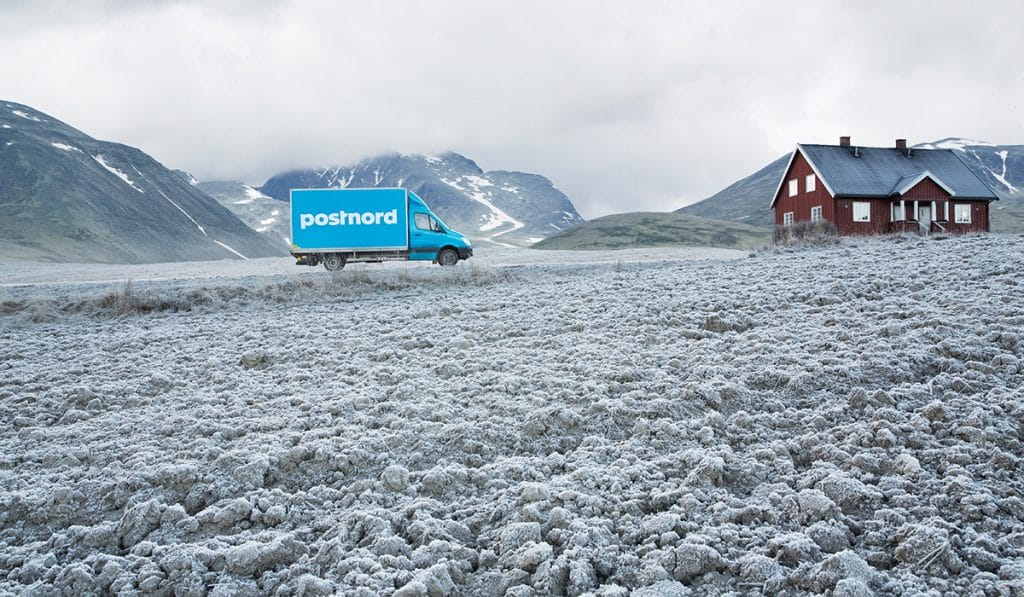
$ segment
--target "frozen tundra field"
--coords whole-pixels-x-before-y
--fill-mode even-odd
[[[1024,238],[992,235],[950,239],[906,238],[846,240],[835,246],[744,253],[682,250],[585,253],[494,250],[450,270],[395,264],[349,268],[337,274],[298,268],[283,260],[122,268],[2,264],[0,296],[0,593],[159,595],[504,595],[907,594],[1016,595],[1024,593],[1024,266]]]

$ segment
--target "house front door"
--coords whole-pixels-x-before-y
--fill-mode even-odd
[[[918,211],[918,218],[922,231],[928,233],[931,228],[932,217],[930,204],[925,206],[919,206]]]

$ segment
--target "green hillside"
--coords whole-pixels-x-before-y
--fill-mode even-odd
[[[739,223],[714,220],[672,212],[634,212],[606,216],[585,222],[580,226],[551,237],[532,246],[538,249],[617,249],[668,246],[695,246],[733,248],[752,248],[769,241],[771,230]]]

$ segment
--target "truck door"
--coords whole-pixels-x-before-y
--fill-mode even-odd
[[[444,228],[431,214],[423,212],[414,212],[410,221],[410,260],[433,260],[441,247],[447,239],[447,232]]]

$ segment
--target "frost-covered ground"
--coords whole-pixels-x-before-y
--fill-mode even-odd
[[[989,236],[954,239],[850,240],[838,246],[708,260],[691,251],[636,253],[494,253],[446,271],[436,267],[367,266],[330,274],[273,260],[197,273],[181,266],[152,266],[125,284],[124,269],[0,266],[5,284],[58,279],[60,283],[0,287],[0,592],[153,594],[642,595],[797,593],[872,594],[1020,594],[1024,589],[1024,371],[1024,238]]]

